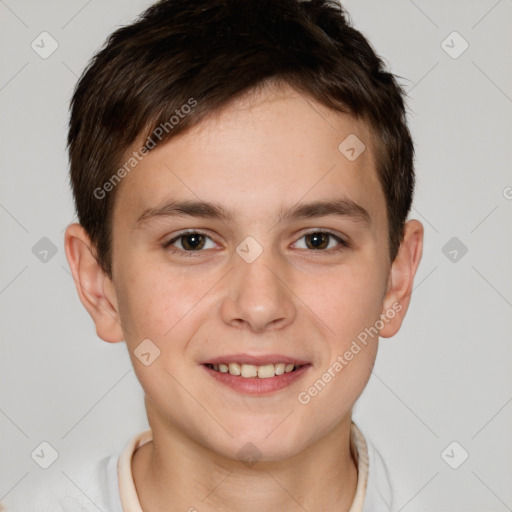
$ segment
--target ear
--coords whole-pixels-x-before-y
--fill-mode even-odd
[[[380,331],[379,336],[386,338],[394,336],[399,330],[401,326],[409,305],[411,296],[414,278],[422,256],[423,244],[423,236],[424,232],[423,225],[418,220],[410,220],[405,225],[404,237],[396,257],[392,264],[390,271],[387,290],[383,302],[381,317],[384,323],[384,327]]]
[[[65,252],[77,290],[80,300],[94,321],[97,335],[105,341],[113,343],[124,341],[124,335],[121,326],[115,289],[111,280],[99,265],[94,254],[94,249],[89,237],[82,226],[76,222],[67,227],[65,234]]]

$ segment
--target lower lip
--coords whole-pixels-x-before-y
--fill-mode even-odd
[[[243,393],[258,395],[263,395],[272,393],[283,389],[302,378],[308,371],[311,366],[310,363],[299,367],[294,371],[267,378],[257,378],[259,377],[248,378],[232,375],[227,372],[225,373],[216,371],[204,365],[201,366],[214,378],[221,383],[230,387],[236,391]]]

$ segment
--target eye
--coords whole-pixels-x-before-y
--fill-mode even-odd
[[[182,233],[163,244],[163,248],[169,249],[173,252],[183,252],[188,255],[193,252],[201,252],[202,249],[210,249],[215,247],[215,244],[211,238],[205,234],[195,231],[190,231],[188,232]],[[209,248],[207,240],[211,240],[212,244]]]
[[[190,231],[182,233],[163,244],[163,248],[175,252],[182,253],[187,256],[194,256],[194,253],[200,253],[204,249],[211,249],[215,248],[215,242],[206,234],[196,231]],[[305,239],[305,246],[300,248],[321,252],[335,252],[350,247],[349,243],[333,233],[326,231],[314,231],[303,235],[299,240]],[[208,246],[208,241],[210,241],[210,246]]]
[[[326,252],[326,249],[332,249],[335,251],[341,250],[349,247],[349,243],[344,240],[340,237],[328,231],[315,231],[303,235],[300,240],[305,239],[305,247],[299,247],[313,250],[315,251]],[[329,243],[333,241],[338,242],[338,245],[334,244]]]

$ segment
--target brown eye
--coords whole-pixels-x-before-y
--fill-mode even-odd
[[[179,237],[182,241],[181,243],[183,248],[186,250],[195,250],[202,249],[205,244],[205,238],[202,234],[195,233],[191,234],[183,235]]]
[[[164,248],[172,251],[185,253],[200,252],[204,249],[214,248],[215,244],[208,235],[193,231],[187,233],[183,233],[170,240],[163,245]],[[206,246],[209,240],[211,244],[208,248]]]
[[[330,236],[332,235],[320,232],[315,232],[317,233],[312,233],[305,236],[306,242],[307,247],[311,249],[325,249],[328,245]]]
[[[349,247],[349,244],[339,237],[332,233],[325,231],[315,231],[304,235],[301,239],[305,239],[305,247],[299,247],[322,252],[329,252],[338,250]],[[338,242],[333,244],[332,241]]]

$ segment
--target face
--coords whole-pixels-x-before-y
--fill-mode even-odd
[[[300,452],[350,417],[351,409],[368,381],[377,353],[377,336],[351,350],[362,331],[375,325],[382,313],[389,275],[386,204],[378,179],[368,130],[363,123],[330,110],[289,88],[243,96],[218,115],[151,151],[119,185],[113,216],[113,286],[124,336],[137,375],[146,394],[150,422],[171,427],[217,453],[234,458],[245,443],[252,442],[270,461]],[[209,368],[207,364],[259,362],[261,375],[277,370],[268,363],[296,363],[297,370],[272,377],[245,378]],[[355,159],[350,147],[343,152],[337,146],[354,134],[367,148]]]

